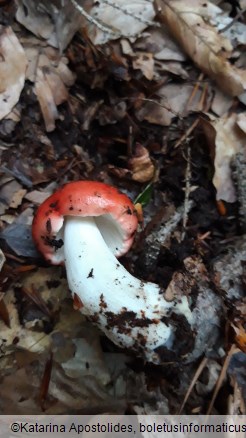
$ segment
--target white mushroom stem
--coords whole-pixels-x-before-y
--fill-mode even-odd
[[[81,312],[95,322],[106,335],[116,344],[122,347],[134,349],[145,355],[147,360],[155,361],[155,355],[154,351],[157,347],[164,346],[171,349],[175,330],[168,322],[168,317],[172,311],[180,313],[179,308],[185,307],[189,309],[186,297],[181,303],[167,302],[164,297],[163,292],[158,285],[148,282],[141,281],[133,276],[120,264],[106,244],[93,218],[80,218],[70,216],[66,218],[64,230],[64,252],[68,283],[73,294],[77,294],[82,303]]]

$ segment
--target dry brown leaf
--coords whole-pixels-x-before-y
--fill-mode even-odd
[[[210,123],[214,130],[215,134],[215,161],[214,159],[215,172],[213,180],[213,183],[216,188],[217,192],[216,198],[229,202],[236,202],[236,196],[235,189],[231,175],[231,162],[236,153],[244,150],[246,142],[246,135],[237,125],[237,114],[233,114],[229,115],[227,114],[222,117],[216,118],[210,115]]]
[[[200,0],[189,0],[189,3],[185,0],[156,0],[156,4],[162,20],[167,24],[175,38],[176,38],[186,52],[200,68],[204,72],[217,82],[218,86],[227,93],[233,96],[237,96],[243,93],[246,88],[246,70],[236,68],[235,66],[231,65],[228,59],[231,56],[232,46],[229,40],[212,25],[208,22],[211,17],[218,14],[219,8],[211,3]]]
[[[67,100],[69,96],[67,88],[73,84],[75,80],[75,76],[69,69],[67,65],[68,61],[66,57],[62,57],[57,50],[51,47],[43,47],[40,41],[31,37],[30,40],[26,39],[24,43],[24,47],[28,61],[27,76],[28,79],[35,84],[35,90],[41,109],[44,119],[47,133],[55,129],[55,120],[59,118],[57,106]]]
[[[18,103],[20,95],[24,85],[25,79],[25,74],[27,66],[27,60],[23,49],[16,36],[10,27],[6,27],[0,26],[0,56],[1,60],[0,65],[0,120],[10,113],[13,107]]]
[[[136,144],[135,155],[128,161],[128,165],[130,169],[132,172],[132,179],[135,181],[141,182],[141,183],[150,181],[153,177],[154,176],[155,168],[150,158],[148,150],[140,144]]]

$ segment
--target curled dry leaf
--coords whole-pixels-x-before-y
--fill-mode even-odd
[[[150,181],[153,177],[154,176],[155,168],[150,158],[148,150],[140,144],[138,143],[136,144],[135,155],[128,161],[128,165],[132,172],[132,179],[135,181],[141,182],[142,183]]]
[[[135,152],[133,156],[128,160],[127,165],[128,163],[128,168],[119,167],[112,165],[108,165],[109,172],[120,178],[129,179],[143,183],[148,182],[154,178],[155,168],[150,158],[148,150],[144,147],[138,143],[137,143],[135,148]]]
[[[230,57],[233,48],[229,40],[221,33],[219,33],[216,27],[209,23],[209,19],[216,15],[222,11],[218,7],[211,3],[200,0],[191,0],[188,2],[185,0],[156,0],[156,5],[162,19],[168,26],[172,33],[186,52],[200,68],[204,72],[217,82],[218,86],[227,93],[233,96],[237,96],[243,93],[246,88],[246,70],[237,68],[230,63],[228,59]]]
[[[0,26],[0,60],[1,58],[0,67],[0,120],[10,113],[12,109],[17,103],[19,100],[20,94],[23,88],[25,80],[25,75],[27,64],[27,60],[23,49],[16,36],[10,27],[6,27]]]

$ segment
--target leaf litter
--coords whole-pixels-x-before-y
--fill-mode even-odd
[[[3,10],[9,21],[1,33],[16,42],[6,58],[6,68],[10,70],[16,62],[20,77],[11,90],[10,105],[1,118],[0,128],[1,178],[0,209],[1,268],[0,325],[1,413],[87,413],[124,412],[128,409],[140,414],[208,412],[219,413],[224,409],[219,390],[227,394],[228,412],[245,414],[245,301],[243,290],[245,281],[244,214],[246,202],[243,188],[245,183],[245,59],[244,55],[245,13],[240,14],[217,2],[137,1],[129,3],[120,0],[97,2],[65,1],[63,10],[59,2],[41,2],[34,11],[31,0],[19,0],[16,14],[17,23],[13,21],[15,10],[6,5]],[[166,359],[161,367],[144,363],[126,351],[120,351],[74,309],[62,268],[49,268],[38,254],[31,239],[31,223],[36,207],[62,183],[80,179],[94,179],[115,185],[143,205],[144,220],[133,250],[123,260],[125,266],[140,277],[161,284],[169,295],[186,294],[194,301],[199,329],[196,337],[186,329],[179,358],[171,363]],[[189,352],[190,362],[184,359]]]

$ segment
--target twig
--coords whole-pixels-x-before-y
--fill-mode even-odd
[[[198,367],[192,379],[188,389],[186,393],[185,397],[177,413],[177,415],[181,415],[181,414],[186,403],[199,377],[207,364],[208,360],[209,359],[205,357],[201,362]]]
[[[222,33],[226,31],[231,27],[235,24],[234,23],[238,21],[243,15],[246,11],[246,8],[244,8],[244,9],[238,12],[236,16],[232,19],[232,21],[225,26],[225,27],[218,31],[220,32],[217,33]]]
[[[200,73],[200,74],[197,81],[196,80],[195,86],[194,86],[191,94],[188,100],[188,101],[185,106],[183,113],[185,113],[185,112],[193,100],[197,93],[201,84],[204,78],[204,74],[202,73]]]
[[[236,345],[234,344],[233,344],[230,349],[226,357],[219,377],[216,384],[214,392],[207,411],[206,414],[206,415],[210,415],[216,398],[221,387],[227,371],[231,358],[237,349]]]
[[[108,26],[101,23],[85,11],[85,9],[74,0],[70,0],[71,2],[74,6],[85,19],[90,23],[94,25],[100,30],[106,34],[112,35],[114,37],[120,37],[122,33],[114,31],[109,27]]]
[[[166,105],[163,104],[153,99],[148,98],[132,97],[127,97],[120,100],[127,100],[131,101],[131,100],[135,101],[139,100],[140,101],[144,101],[148,102],[153,103],[165,109],[173,114],[181,120],[183,120],[183,119],[180,114],[171,109],[170,106]],[[162,98],[164,98],[163,96]]]
[[[192,132],[196,127],[198,124],[200,120],[198,117],[193,123],[183,135],[179,140],[175,143],[174,148],[176,148],[182,144]]]
[[[120,31],[114,30],[108,25],[103,23],[86,12],[84,8],[74,0],[70,0],[73,5],[79,12],[87,21],[95,26],[104,33],[110,35],[114,38],[119,38],[124,36]],[[148,26],[161,27],[160,23],[154,22],[155,21],[146,20],[137,14],[133,14],[129,11],[128,11],[126,7],[117,5],[113,0],[105,0],[102,2],[120,11],[126,15],[133,17],[135,20],[139,21]],[[138,36],[136,33],[125,35],[129,38]]]
[[[189,198],[191,191],[191,182],[190,184],[191,178],[191,150],[189,145],[188,144],[187,151],[187,163],[185,175],[185,199],[184,204],[183,223],[183,231],[181,236],[181,240],[183,240],[185,236],[186,231],[186,227],[188,219],[189,203]]]

